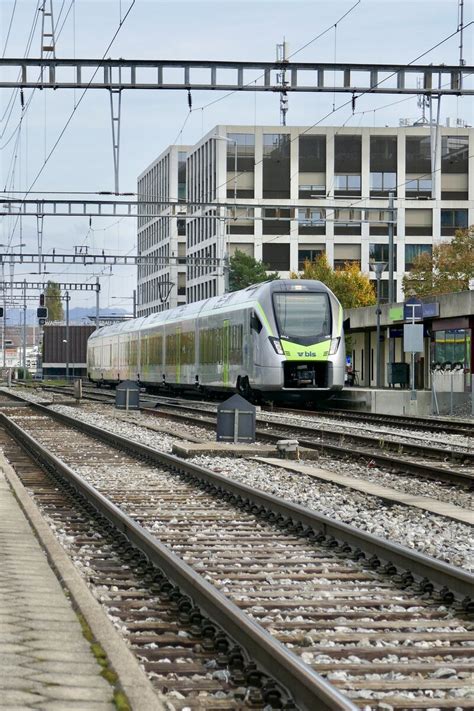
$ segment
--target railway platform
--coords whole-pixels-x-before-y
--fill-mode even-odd
[[[0,669],[0,709],[31,709],[49,711],[115,711],[119,700],[125,709],[151,708],[158,711],[164,708],[142,671],[107,619],[98,617],[92,597],[85,584],[77,579],[70,562],[20,483],[11,467],[0,452]],[[80,613],[76,615],[77,599],[83,597]],[[98,630],[101,634],[92,634],[89,623]]]
[[[436,413],[436,405],[440,415],[449,415],[452,408],[455,415],[469,417],[471,410],[471,393],[454,393],[452,403],[450,392],[437,393],[436,402],[433,402],[433,396],[431,390],[416,390],[416,399],[411,399],[411,391],[407,388],[380,388],[360,386],[345,386],[343,390],[330,397],[330,403],[336,407],[347,407],[352,409],[380,414],[404,415],[425,417]]]

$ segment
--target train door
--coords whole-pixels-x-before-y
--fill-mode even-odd
[[[175,343],[175,353],[176,361],[175,359],[176,367],[176,371],[175,373],[176,379],[175,381],[178,385],[181,381],[181,330],[180,326],[176,326]]]
[[[255,311],[251,311],[250,320],[250,326],[252,346],[253,362],[254,365],[262,365],[261,360],[261,339],[260,335],[262,331],[263,327],[262,320],[261,322],[259,315]]]
[[[223,382],[224,386],[229,386],[229,362],[230,340],[230,323],[227,318],[223,323],[222,355],[223,363]]]

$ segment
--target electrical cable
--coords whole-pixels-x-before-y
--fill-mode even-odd
[[[360,4],[361,0],[359,0],[354,5],[332,24],[304,45],[289,55],[289,59],[305,49],[305,48],[325,35],[346,17]],[[200,109],[205,109],[223,100],[236,93],[241,91],[240,88],[229,92],[223,96],[216,99],[202,106],[198,106],[195,110]],[[266,75],[264,73],[243,86],[243,88],[247,88],[261,79]]]
[[[15,0],[14,3],[10,20],[6,38],[2,54],[2,59],[4,58],[8,43],[12,26],[17,4],[17,0]]]
[[[39,8],[41,0],[37,0],[37,6],[35,12],[26,47],[23,55],[27,58],[30,50],[39,16]],[[19,92],[19,86],[12,90],[12,92],[6,108],[0,120],[0,123],[4,121],[5,117],[9,110],[9,106],[11,103],[11,107],[6,126],[0,134],[0,138],[2,139],[7,127],[9,119],[11,115],[11,111],[13,110],[14,100]],[[19,72],[17,79],[18,83],[21,81],[21,72]]]
[[[352,105],[352,98],[333,109],[326,114],[311,125],[300,132],[295,136],[290,138],[290,144],[301,137],[300,136],[304,135],[320,124],[332,115],[336,113],[347,106]],[[416,62],[421,58],[446,42],[461,31],[457,30],[452,33],[419,55],[414,59],[408,62],[406,66],[410,66]],[[360,93],[356,98],[360,98],[368,94],[371,94],[373,89],[378,87],[389,79],[396,75],[396,70],[379,81],[372,87]],[[233,177],[228,179],[215,188],[217,190],[222,187],[226,187],[231,182],[235,179]],[[473,25],[474,25],[474,21],[472,21],[467,25],[465,25],[464,30]],[[254,167],[263,162],[263,158],[254,163]],[[244,173],[242,172],[237,174],[237,178]],[[434,89],[432,93],[437,94]]]
[[[132,0],[130,5],[122,20],[120,22],[112,38],[107,46],[99,63],[92,75],[87,85],[78,100],[60,133],[48,154],[46,158],[27,191],[24,194],[25,200],[31,189],[36,183],[57,147],[71,122],[73,117],[92,83],[105,58],[136,2],[136,0]],[[15,229],[18,222],[18,217],[12,232],[8,241],[11,241]]]

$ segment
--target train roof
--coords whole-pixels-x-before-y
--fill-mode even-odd
[[[121,322],[103,327],[91,333],[90,340],[99,337],[150,329],[159,324],[167,323],[200,316],[221,309],[240,304],[253,303],[264,295],[275,292],[306,291],[332,293],[326,285],[316,280],[278,279],[252,285],[244,289],[193,303],[184,305],[165,311],[155,313],[148,316]]]

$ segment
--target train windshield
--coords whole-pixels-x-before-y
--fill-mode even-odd
[[[329,298],[326,293],[308,292],[300,293],[286,292],[284,293],[274,293],[273,297],[275,313],[280,337],[304,345],[310,345],[331,338],[331,314]]]

